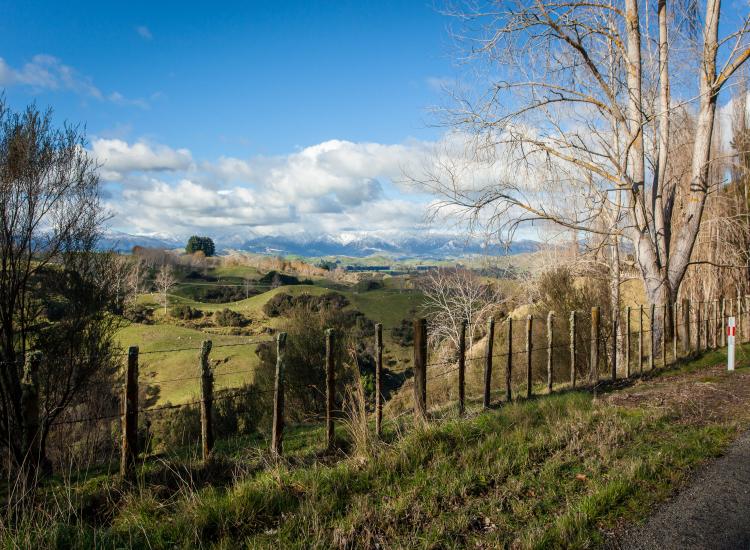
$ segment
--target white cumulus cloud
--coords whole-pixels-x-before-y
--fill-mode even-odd
[[[129,142],[118,139],[98,139],[93,142],[91,151],[102,165],[102,178],[118,184],[112,189],[111,207],[115,212],[117,229],[149,233],[186,234],[202,228],[214,235],[252,232],[256,234],[334,233],[354,228],[365,231],[410,230],[423,225],[430,197],[400,182],[406,172],[416,172],[433,152],[437,144],[414,141],[399,144],[359,143],[341,140],[326,141],[289,154],[270,157],[259,156],[247,158],[221,157],[215,160],[195,161],[189,150],[141,141]]]
[[[165,145],[152,145],[142,141],[130,144],[120,139],[95,139],[90,146],[94,156],[102,166],[102,176],[109,180],[120,180],[124,175],[134,172],[153,172],[187,170],[192,162],[192,156],[189,150],[183,148],[173,149]]]

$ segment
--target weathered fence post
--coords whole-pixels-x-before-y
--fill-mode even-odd
[[[591,308],[591,352],[590,359],[591,363],[590,368],[590,383],[593,385],[597,384],[598,380],[599,350],[600,324],[600,314],[598,305]]]
[[[493,361],[494,326],[494,318],[490,317],[488,321],[486,347],[486,358],[484,376],[484,385],[483,406],[487,409],[490,405],[491,395],[491,384]]]
[[[209,355],[212,348],[212,343],[209,339],[202,342],[200,354],[201,386],[201,397],[200,406],[201,426],[202,456],[204,461],[209,460],[214,444],[214,437],[212,421],[213,379],[213,374],[210,367]]]
[[[577,351],[576,340],[576,312],[571,310],[569,325],[570,333],[569,337],[570,355],[570,381],[572,389],[576,387],[576,355]]]
[[[650,308],[650,317],[649,321],[650,341],[649,366],[649,370],[654,370],[655,366],[655,344],[656,340],[655,335],[655,319],[656,307],[654,303],[651,303]]]
[[[24,447],[26,454],[24,461],[24,467],[28,481],[32,484],[40,465],[41,457],[39,415],[39,403],[38,372],[42,356],[40,351],[28,353],[25,360],[21,385],[22,434]]]
[[[458,413],[462,416],[465,412],[465,365],[466,343],[466,335],[467,323],[465,319],[461,324],[459,336],[458,363]]]
[[[720,300],[716,300],[715,303],[716,310],[715,321],[714,325],[716,337],[715,338],[715,348],[723,347],[721,344],[722,335],[724,334],[724,322],[721,316],[721,304]]]
[[[626,318],[625,329],[625,351],[624,355],[625,365],[625,377],[629,378],[631,374],[630,365],[631,332],[631,310],[630,306],[626,306],[625,311]]]
[[[643,336],[644,332],[643,321],[643,315],[644,311],[643,304],[639,304],[639,324],[638,345],[638,349],[639,373],[642,377],[643,371],[643,363],[644,353]]]
[[[131,346],[128,351],[127,367],[122,409],[122,436],[120,474],[123,479],[132,480],[136,459],[138,453],[137,438],[138,410],[138,360],[139,350],[137,346]]]
[[[683,349],[684,355],[689,356],[692,348],[691,335],[691,321],[690,317],[691,303],[689,299],[682,299],[682,321],[684,326],[683,335]]]
[[[507,321],[507,348],[505,380],[506,382],[506,401],[509,402],[512,400],[512,358],[513,348],[512,344],[513,334],[513,322],[512,317],[508,316]]]
[[[702,348],[702,342],[701,337],[703,324],[701,316],[702,310],[702,302],[699,300],[696,308],[696,351],[700,352]]]
[[[376,415],[375,419],[376,435],[379,438],[382,434],[382,409],[383,405],[382,388],[382,371],[383,353],[382,324],[378,322],[375,327],[375,345],[376,351],[375,364],[375,389],[376,393],[375,398],[375,411]]]
[[[710,347],[709,339],[710,337],[710,310],[709,303],[707,300],[704,304],[704,326],[705,348],[707,351]]]
[[[532,365],[533,343],[533,315],[527,315],[526,330],[526,340],[527,384],[527,398],[531,398],[532,394]]]
[[[326,355],[325,356],[326,382],[326,436],[327,448],[329,451],[333,449],[334,445],[335,432],[333,416],[335,405],[335,376],[334,353],[335,338],[333,329],[329,328],[325,332]]]
[[[665,368],[667,365],[666,357],[667,341],[667,316],[669,313],[667,304],[663,304],[663,313],[661,321],[661,331],[662,335],[661,346],[661,360],[662,368]]]
[[[617,378],[617,350],[618,352],[617,343],[617,337],[619,321],[619,311],[615,308],[612,315],[611,352],[611,378],[614,382]]]
[[[426,420],[426,380],[427,358],[427,327],[425,318],[419,318],[414,320],[414,355],[413,359],[414,381],[413,392],[414,390],[414,409],[415,417],[422,420]]]
[[[672,305],[672,338],[673,364],[676,364],[678,360],[678,305],[676,301]]]
[[[718,348],[719,342],[719,329],[721,328],[718,322],[719,320],[719,303],[717,299],[712,302],[712,310],[713,314],[712,325],[712,346],[714,349]]]
[[[549,311],[547,318],[547,385],[548,393],[552,393],[553,385],[553,354],[554,332],[554,320],[555,312]]]
[[[739,336],[739,343],[743,343],[743,316],[742,318],[744,307],[745,305],[741,295],[740,289],[738,287],[737,292],[737,311],[736,332]]]
[[[720,339],[720,343],[721,347],[726,347],[726,331],[725,327],[726,323],[726,302],[724,296],[720,296],[720,320],[719,327]]]
[[[283,451],[284,411],[284,395],[286,352],[286,345],[287,333],[281,332],[277,334],[277,357],[275,375],[273,410],[272,438],[271,443],[271,451],[274,455],[280,456]]]

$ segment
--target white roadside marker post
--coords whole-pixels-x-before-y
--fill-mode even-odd
[[[728,371],[735,371],[735,346],[736,324],[735,317],[728,317],[727,334],[727,365]]]

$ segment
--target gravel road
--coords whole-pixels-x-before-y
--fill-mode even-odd
[[[750,432],[746,432],[732,445],[726,455],[714,461],[675,497],[657,509],[656,513],[643,524],[625,533],[614,546],[623,549],[750,549]]]

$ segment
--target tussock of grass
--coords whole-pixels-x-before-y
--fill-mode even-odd
[[[157,486],[132,490],[114,507],[112,520],[98,527],[82,515],[47,524],[46,529],[26,527],[18,532],[6,528],[1,534],[4,547],[23,541],[37,546],[118,547],[168,548],[197,546],[275,548],[386,547],[442,548],[519,546],[529,548],[569,546],[588,547],[601,540],[601,531],[621,517],[640,517],[656,499],[662,498],[699,462],[722,451],[735,431],[731,426],[701,426],[675,422],[666,412],[608,406],[579,391],[542,399],[516,403],[463,420],[450,419],[413,429],[392,444],[379,444],[370,460],[351,458],[328,465],[317,463],[302,468],[282,463],[240,479],[224,488],[186,486],[161,497]]]

